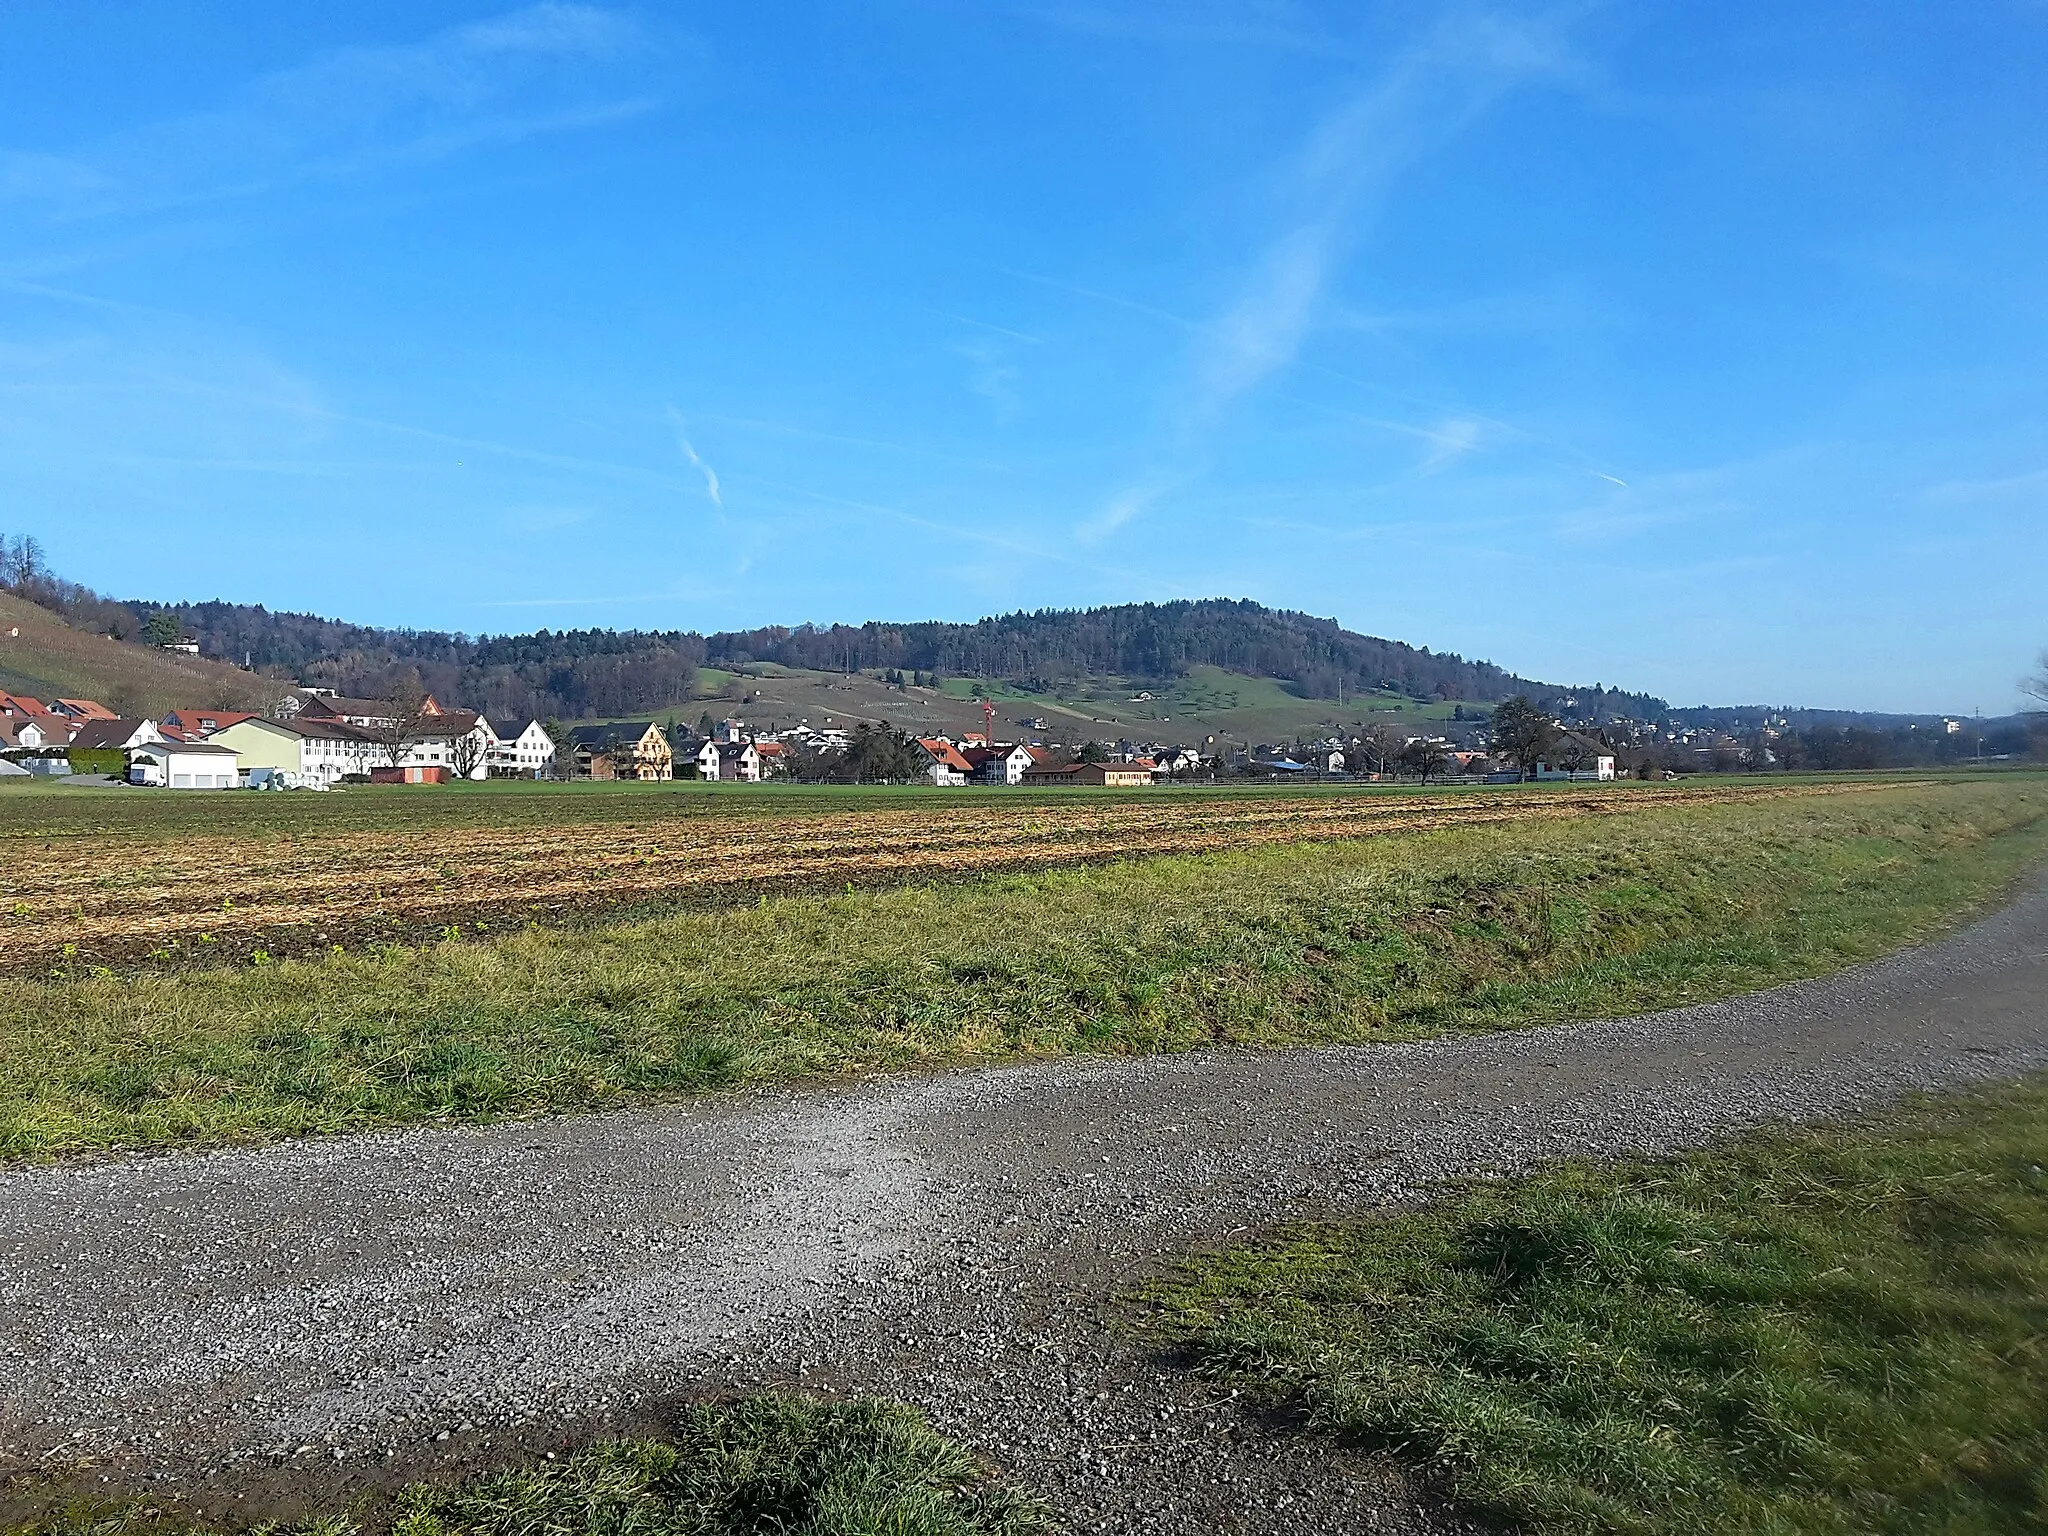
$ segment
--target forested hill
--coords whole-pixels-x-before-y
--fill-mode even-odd
[[[138,627],[167,607],[210,656],[278,671],[356,696],[383,696],[413,680],[445,700],[508,715],[615,716],[662,708],[688,697],[696,666],[767,662],[832,672],[884,668],[1016,681],[1040,688],[1092,676],[1166,680],[1200,664],[1278,679],[1305,697],[1331,698],[1382,689],[1415,698],[1485,702],[1524,692],[1550,707],[1572,698],[1575,717],[1662,714],[1664,702],[1639,693],[1539,683],[1486,663],[1346,631],[1337,622],[1242,601],[1217,599],[1011,614],[978,622],[806,626],[717,633],[586,630],[483,637],[384,629],[230,603],[124,603]]]
[[[1045,686],[1092,675],[1164,680],[1201,664],[1282,680],[1303,696],[1324,698],[1382,689],[1420,699],[1490,701],[1525,692],[1540,698],[1576,697],[1583,708],[1630,714],[1664,710],[1662,700],[1593,687],[1569,688],[1521,678],[1494,665],[1344,630],[1336,621],[1241,601],[1209,599],[1079,610],[1043,610],[985,619],[973,624],[928,623],[764,629],[711,635],[706,642],[711,659],[761,660],[828,670],[891,668],[1014,680]]]

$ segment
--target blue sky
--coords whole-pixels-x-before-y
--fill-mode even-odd
[[[0,31],[0,528],[37,533],[64,572],[122,596],[225,597],[385,623],[475,631],[917,618],[1196,595],[1248,596],[1551,679],[1645,687],[1675,700],[2004,712],[2048,631],[2048,9],[2037,3],[1475,5],[939,0],[617,6],[9,0]]]

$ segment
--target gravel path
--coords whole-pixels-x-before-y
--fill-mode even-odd
[[[676,1394],[773,1382],[886,1392],[910,1400],[1069,1513],[1078,1529],[1125,1532],[1446,1530],[1389,1472],[1311,1439],[1281,1436],[1156,1359],[1116,1327],[1115,1295],[1175,1255],[1288,1218],[1382,1205],[1448,1175],[1513,1168],[1560,1153],[1676,1149],[1761,1120],[1830,1113],[1907,1089],[2048,1067],[2048,881],[1948,941],[1823,981],[1646,1017],[1400,1046],[1090,1061],[748,1096],[485,1129],[427,1129],[213,1154],[183,1154],[0,1174],[0,1471],[86,1462],[113,1486],[179,1488],[268,1510],[281,1487],[326,1497],[657,1419]]]

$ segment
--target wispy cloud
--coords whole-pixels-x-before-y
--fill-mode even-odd
[[[652,108],[654,97],[620,89],[617,66],[650,46],[633,20],[596,6],[549,0],[403,44],[346,47],[259,79],[217,109],[166,119],[64,153],[0,149],[0,202],[36,207],[62,221],[255,195],[292,183],[346,174],[376,163],[444,156],[486,144],[602,125]]]
[[[1141,477],[1145,484],[1192,480],[1207,466],[1217,430],[1238,401],[1295,362],[1317,318],[1332,276],[1362,220],[1402,172],[1461,131],[1511,89],[1535,79],[1570,77],[1575,66],[1553,25],[1462,11],[1410,44],[1317,126],[1278,177],[1271,232],[1233,303],[1196,331],[1182,394],[1170,413],[1172,428],[1159,453],[1167,463]],[[1076,530],[1084,536],[1099,536],[1100,517]],[[1122,496],[1110,499],[1112,509],[1127,503]]]
[[[1426,429],[1423,434],[1428,447],[1419,467],[1423,474],[1432,474],[1459,458],[1474,451],[1481,443],[1484,433],[1483,423],[1473,418],[1457,418],[1442,422],[1433,429]]]
[[[722,510],[723,503],[719,477],[710,465],[703,460],[686,434],[682,415],[671,406],[667,410],[681,451],[689,462],[703,477],[707,494],[712,503]]]
[[[723,505],[719,479],[716,473],[700,456],[686,437],[681,443],[682,450],[690,463],[703,474],[707,493],[712,503],[722,509]]]
[[[1097,516],[1082,523],[1076,530],[1077,537],[1085,544],[1098,543],[1145,513],[1170,487],[1166,482],[1128,487],[1112,496]]]

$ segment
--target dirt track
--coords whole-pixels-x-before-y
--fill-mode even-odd
[[[489,1129],[423,1131],[0,1174],[0,1466],[100,1462],[91,1476],[247,1493],[246,1511],[282,1486],[329,1495],[657,1414],[665,1396],[768,1380],[888,1392],[911,1400],[1095,1530],[1329,1532],[1442,1528],[1393,1478],[1318,1444],[1275,1440],[1119,1334],[1111,1298],[1169,1256],[1295,1215],[1365,1210],[1457,1172],[1510,1168],[1551,1154],[1667,1149],[1770,1118],[1830,1113],[1914,1087],[2048,1067],[2048,881],[2008,909],[1942,944],[1832,979],[1664,1015],[1416,1045],[1055,1065],[799,1091]]]

